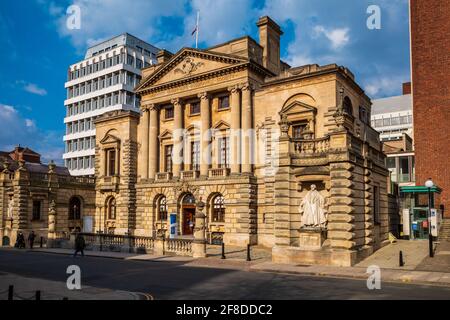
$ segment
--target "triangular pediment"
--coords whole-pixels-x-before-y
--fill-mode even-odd
[[[200,50],[185,48],[180,51],[165,64],[152,74],[139,85],[135,90],[139,93],[150,87],[171,83],[209,73],[222,70],[241,64],[249,62],[247,59],[240,57]]]
[[[107,144],[120,143],[120,139],[115,136],[111,134],[106,134],[102,140],[99,142],[102,144]]]
[[[302,102],[296,101],[286,106],[281,110],[280,114],[284,114],[288,115],[293,114],[312,113],[315,114],[318,110],[314,107],[304,103]]]
[[[212,128],[216,130],[226,130],[230,129],[230,125],[226,122],[222,120],[218,121],[215,125],[214,124]]]
[[[163,140],[164,139],[172,139],[172,132],[168,130],[166,130],[159,135],[159,139]]]

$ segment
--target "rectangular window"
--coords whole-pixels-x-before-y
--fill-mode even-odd
[[[200,114],[200,103],[199,101],[195,101],[195,102],[190,103],[190,115],[193,115]]]
[[[142,61],[143,60],[137,59],[136,60],[136,68],[138,69],[142,69],[143,64]]]
[[[191,170],[199,171],[200,169],[200,142],[198,141],[196,141],[191,143]]]
[[[382,127],[383,125],[383,120],[381,119],[376,119],[375,122],[375,127]]]
[[[229,96],[222,96],[224,97],[219,97],[219,103],[218,108],[219,110],[224,109],[230,108],[229,107]]]
[[[292,126],[293,136],[293,138],[297,139],[301,139],[304,131],[307,125],[305,124],[297,124]]]
[[[35,200],[33,202],[32,219],[33,220],[40,220],[41,218],[41,201]]]
[[[393,117],[391,120],[391,125],[399,125],[400,123],[400,117]]]
[[[410,180],[409,160],[409,157],[407,156],[402,156],[404,157],[399,157],[399,182],[409,182]]]
[[[165,146],[164,155],[165,159],[164,164],[164,171],[167,172],[172,172],[172,152],[173,146],[171,145],[167,145]]]
[[[133,66],[134,64],[134,58],[133,56],[128,54],[127,57],[127,64]]]
[[[229,168],[229,156],[230,152],[229,147],[229,138],[227,137],[222,137],[224,138],[219,138],[218,142],[219,158],[219,166],[222,168]]]
[[[383,120],[383,126],[390,126],[391,122],[391,119],[390,118],[386,118],[384,119]]]
[[[107,157],[107,176],[114,176],[116,173],[116,150],[114,149],[110,149],[106,151]]]
[[[373,189],[373,194],[374,192],[373,199],[373,216],[374,224],[379,224],[380,222],[379,214],[380,206],[380,197],[379,188],[378,186],[374,186]]]
[[[173,106],[169,106],[165,108],[165,117],[166,121],[168,119],[173,119],[174,117],[174,110]]]

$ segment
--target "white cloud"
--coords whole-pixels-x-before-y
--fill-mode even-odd
[[[380,98],[385,97],[392,96],[398,93],[401,87],[402,83],[409,81],[409,75],[398,75],[396,76],[387,76],[376,78],[372,78],[366,81],[365,82],[364,89],[370,98]]]
[[[23,146],[29,147],[42,155],[43,161],[55,160],[61,162],[63,150],[62,141],[62,133],[51,131],[44,131],[38,128],[35,121],[27,118],[23,118],[19,111],[13,106],[2,104],[0,102],[0,123],[2,124],[0,127],[0,150],[5,151],[9,151],[19,144]]]
[[[38,0],[38,3],[43,6],[56,21],[57,31],[61,37],[69,37],[73,45],[82,53],[88,46],[96,42],[100,39],[104,39],[124,33],[128,32],[141,38],[148,41],[155,36],[166,31],[158,28],[158,23],[164,17],[182,17],[184,13],[185,7],[187,0],[154,1],[142,0],[125,1],[121,0],[110,0],[106,1],[98,0],[75,0],[70,4],[79,6],[81,11],[81,29],[77,29],[71,30],[67,28],[66,21],[67,20],[66,9],[52,1]]]
[[[337,50],[343,47],[349,43],[350,39],[349,32],[349,28],[342,28],[328,29],[321,25],[319,25],[314,28],[315,37],[316,36],[324,35],[331,43],[332,49]]]
[[[24,90],[30,93],[38,95],[43,96],[47,95],[47,91],[45,89],[41,88],[37,85],[32,83],[29,83],[24,86]]]

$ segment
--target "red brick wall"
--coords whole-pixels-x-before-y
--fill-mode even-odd
[[[414,126],[415,151],[416,159],[416,185],[423,185],[427,178],[431,177],[436,184],[444,190],[439,198],[441,204],[445,205],[445,216],[450,218],[450,1],[434,0],[411,0],[411,37]]]

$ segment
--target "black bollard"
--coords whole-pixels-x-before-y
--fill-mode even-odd
[[[401,250],[399,253],[399,266],[402,267],[404,266],[403,254]]]
[[[43,238],[41,235],[40,240],[40,248],[43,248]]]
[[[39,290],[36,291],[35,299],[36,301],[40,301],[41,299],[41,291]]]
[[[13,285],[9,285],[8,290],[8,300],[10,301],[14,300],[13,299],[14,286]]]
[[[250,248],[250,244],[247,244],[247,257],[246,261],[251,261]]]
[[[221,259],[226,259],[225,252],[225,246],[223,242],[222,241],[222,245],[221,249],[222,247]]]

